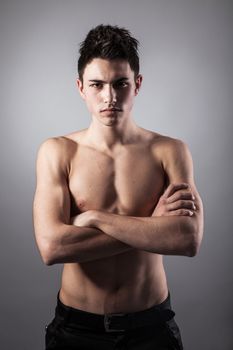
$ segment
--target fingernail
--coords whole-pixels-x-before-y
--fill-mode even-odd
[[[193,212],[192,211],[189,212],[190,214],[191,217],[193,214]]]

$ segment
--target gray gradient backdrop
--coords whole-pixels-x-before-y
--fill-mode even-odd
[[[42,262],[35,244],[32,222],[32,203],[35,185],[35,162],[38,146],[47,138],[87,127],[91,121],[86,108],[78,94],[75,84],[78,43],[83,40],[89,29],[101,23],[125,26],[140,40],[141,68],[144,79],[141,91],[137,98],[134,113],[135,119],[139,125],[183,140],[190,146],[195,166],[195,179],[205,205],[205,233],[200,254],[196,258],[176,257],[165,257],[165,265],[177,321],[181,328],[186,350],[233,350],[232,327],[232,250],[233,246],[232,229],[232,112],[233,60],[232,41],[233,1],[190,1],[178,0],[142,1],[124,0],[71,1],[52,0],[42,1],[6,0],[0,2],[1,68],[1,135],[0,139],[1,165],[0,169],[1,225],[0,263],[1,267],[0,310],[0,337],[1,349],[43,350],[44,346],[44,327],[53,317],[62,266],[45,267]]]

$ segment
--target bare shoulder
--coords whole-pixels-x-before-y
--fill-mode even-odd
[[[58,136],[60,137],[52,137],[45,140],[40,144],[38,151],[38,157],[45,157],[53,159],[61,158],[63,157],[66,152],[68,156],[67,151],[71,152],[70,151],[73,147],[71,146],[73,146],[69,140],[62,136]]]
[[[38,149],[37,158],[37,167],[38,171],[42,171],[39,169],[43,169],[48,166],[53,169],[57,169],[57,171],[61,171],[67,175],[69,174],[70,169],[70,165],[73,158],[77,151],[78,146],[78,142],[71,133],[72,136],[68,135],[53,137],[44,140],[40,145]]]
[[[192,157],[189,148],[185,142],[179,139],[174,138],[156,133],[155,132],[151,142],[151,152],[156,162],[160,164],[165,173],[170,180],[170,182],[189,182],[189,181],[193,182],[193,166]]]
[[[182,140],[158,133],[151,130],[148,130],[140,127],[140,132],[141,140],[144,145],[149,145],[153,156],[159,161],[163,164],[170,160],[175,158],[186,157],[190,157],[190,153],[187,144]]]
[[[163,134],[154,133],[154,137],[152,139],[151,145],[152,151],[154,155],[155,156],[160,159],[162,163],[167,163],[165,162],[173,159],[180,158],[184,159],[191,156],[189,149],[189,148],[186,143],[182,140],[170,137],[171,136],[161,135]]]
[[[70,156],[76,151],[81,139],[82,139],[83,131],[85,130],[79,130],[81,131],[76,131],[72,133],[60,136],[54,137],[49,138],[43,141],[39,147],[39,153],[41,153],[58,157],[66,156],[66,158]]]

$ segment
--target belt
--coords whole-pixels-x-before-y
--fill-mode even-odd
[[[77,324],[85,327],[105,330],[107,332],[123,332],[127,330],[134,329],[140,327],[145,327],[151,325],[161,325],[165,322],[171,320],[175,316],[175,312],[171,310],[170,305],[170,295],[163,303],[162,303],[145,310],[131,313],[113,313],[100,315],[73,308],[65,305],[60,301],[59,296],[57,300],[56,315],[57,316],[63,319],[63,322],[69,322]]]

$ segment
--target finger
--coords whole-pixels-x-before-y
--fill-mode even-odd
[[[167,198],[174,194],[176,191],[184,189],[188,189],[190,187],[189,184],[185,183],[181,183],[177,184],[170,184],[168,187],[165,191],[163,195],[163,197]]]
[[[192,192],[191,189],[189,190],[181,190],[177,191],[167,199],[167,203],[171,203],[175,202],[179,200],[190,200],[194,201],[195,199],[195,197]]]
[[[196,210],[196,207],[193,201],[191,200],[179,200],[175,202],[168,205],[167,204],[167,209],[170,211],[172,211],[180,209],[184,209],[193,210],[191,211]]]
[[[179,209],[177,210],[171,211],[166,214],[169,216],[193,216],[194,214],[195,213],[191,210],[185,209]]]

